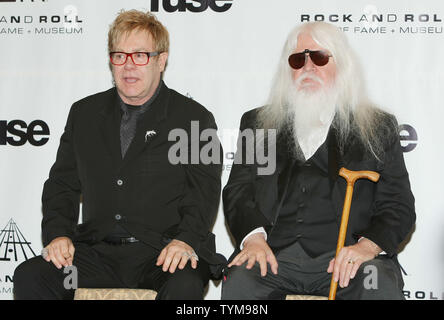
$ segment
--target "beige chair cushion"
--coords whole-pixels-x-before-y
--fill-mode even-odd
[[[104,289],[82,288],[78,288],[75,292],[74,300],[155,300],[157,293],[156,291],[144,289]]]
[[[328,300],[328,297],[321,296],[305,295],[287,295],[286,298],[286,300]]]

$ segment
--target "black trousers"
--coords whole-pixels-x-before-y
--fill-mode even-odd
[[[266,300],[285,299],[286,294],[296,294],[328,296],[331,278],[331,274],[326,272],[330,261],[334,256],[335,252],[329,252],[315,258],[309,257],[298,242],[276,254],[276,258],[278,262],[278,274],[274,276],[268,264],[267,276],[262,277],[258,263],[250,270],[246,270],[245,265],[231,267],[222,287],[222,300]],[[404,300],[402,289],[404,285],[399,267],[394,260],[381,255],[361,265],[354,279],[351,279],[348,286],[344,288],[337,288],[336,300]]]
[[[103,242],[92,245],[81,243],[74,243],[75,249],[73,264],[77,269],[78,288],[132,288],[151,289],[158,292],[157,299],[164,300],[183,300],[187,299],[198,300],[203,299],[204,290],[209,280],[209,271],[208,264],[200,258],[197,269],[191,268],[189,261],[183,270],[178,269],[172,274],[168,272],[163,272],[161,267],[155,266],[159,251],[141,242],[122,245],[113,245]],[[32,300],[38,299],[51,300],[69,300],[74,298],[74,290],[71,289],[73,272],[68,268],[64,274],[64,268],[58,270],[52,262],[46,262],[40,255],[18,265],[14,274],[14,291],[15,299]]]

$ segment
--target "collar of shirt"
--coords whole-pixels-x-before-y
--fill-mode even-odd
[[[142,105],[139,106],[131,105],[124,103],[120,97],[119,95],[121,111],[124,113],[130,113],[135,112],[140,115],[147,111],[154,101],[158,95],[163,84],[163,80],[161,80],[158,85],[152,97],[146,102]]]
[[[326,110],[319,115],[320,125],[312,127],[310,131],[302,135],[298,135],[298,142],[306,160],[310,159],[314,155],[317,150],[325,141],[327,137],[329,129],[333,120],[335,114],[334,110]]]

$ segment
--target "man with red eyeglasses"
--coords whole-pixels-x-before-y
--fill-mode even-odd
[[[267,105],[245,113],[241,119],[240,130],[263,129],[276,136],[276,171],[270,175],[259,175],[261,163],[246,163],[249,147],[239,138],[237,155],[228,182],[223,191],[224,211],[229,228],[236,241],[236,249],[230,259],[229,270],[222,287],[222,299],[278,299],[290,294],[299,294],[328,296],[332,273],[339,286],[336,299],[403,299],[403,282],[396,256],[398,247],[411,230],[415,220],[414,198],[412,194],[400,144],[395,117],[378,108],[367,98],[362,77],[356,58],[343,33],[331,24],[320,22],[302,24],[291,32],[285,45]],[[345,245],[335,259],[335,253],[346,183],[337,173],[342,166],[350,170],[370,170],[380,173],[379,183],[362,180],[355,185]]]
[[[64,133],[61,138],[56,161],[44,186],[42,232],[44,247],[42,255],[26,261],[17,268],[14,275],[14,290],[16,299],[73,299],[74,293],[71,287],[96,288],[140,288],[153,289],[158,292],[157,299],[201,299],[209,278],[221,277],[221,268],[226,262],[222,256],[215,253],[214,235],[209,231],[216,217],[220,193],[221,161],[172,164],[168,151],[175,141],[170,141],[169,134],[172,129],[182,129],[190,138],[191,122],[198,121],[200,130],[217,129],[213,115],[199,104],[167,87],[161,78],[168,59],[169,43],[168,30],[150,13],[131,10],[121,12],[111,26],[108,35],[109,61],[115,87],[75,102],[70,111]],[[64,267],[75,266],[79,283],[66,287]],[[82,200],[83,223],[78,225],[80,196]],[[212,141],[216,149],[221,148],[217,138]],[[202,146],[200,142],[190,140],[190,144],[197,144],[199,151]]]

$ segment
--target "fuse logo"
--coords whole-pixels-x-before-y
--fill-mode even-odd
[[[402,151],[405,153],[413,151],[417,146],[418,142],[418,136],[416,131],[414,127],[408,124],[402,124],[400,125],[399,126],[399,131],[401,146]]]
[[[170,13],[175,12],[184,12],[188,11],[197,13],[206,11],[209,8],[215,12],[221,13],[227,11],[231,8],[233,0],[151,0],[151,5],[150,10],[153,12],[159,12],[160,3],[165,11]]]
[[[48,125],[44,121],[40,120],[34,120],[28,126],[24,120],[11,120],[13,121],[0,120],[0,146],[5,145],[17,146],[21,146],[28,142],[34,146],[42,146],[48,142],[49,138],[50,131]]]

